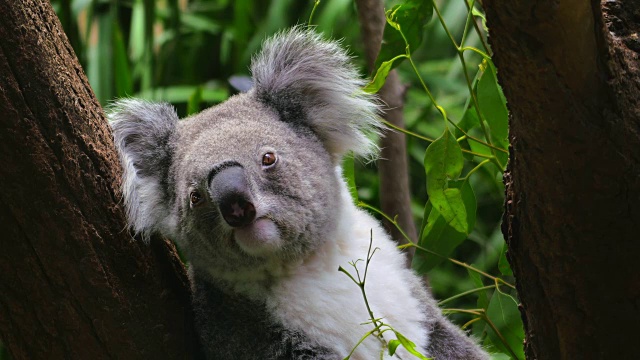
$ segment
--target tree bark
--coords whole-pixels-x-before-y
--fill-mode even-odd
[[[381,210],[392,218],[396,215],[398,224],[413,241],[417,243],[417,232],[411,209],[409,174],[405,135],[397,131],[387,131],[384,137],[380,139],[381,154],[377,163],[380,182],[380,192]],[[356,0],[356,4],[364,41],[365,52],[369,70],[374,71],[374,62],[380,50],[385,23],[384,4],[382,0]],[[405,128],[403,112],[405,89],[400,82],[397,72],[393,69],[389,74],[385,84],[378,93],[379,98],[383,104],[384,117],[387,121],[400,128]],[[408,243],[400,231],[386,219],[382,222],[394,240],[401,244]],[[410,264],[415,249],[411,247],[406,250]]]
[[[156,238],[149,246],[133,239],[127,230],[119,192],[120,167],[107,122],[56,16],[49,2],[0,0],[0,155],[0,229],[0,337],[15,359],[63,358],[84,359],[120,358],[192,358],[196,350],[188,282],[183,266],[170,242]]]
[[[640,217],[640,72],[638,65],[640,46],[638,40],[640,4],[631,0],[608,1],[588,1],[569,0],[560,2],[519,0],[508,1],[484,0],[495,62],[511,113],[510,125],[511,157],[505,177],[506,197],[503,231],[508,243],[508,256],[516,278],[526,333],[525,350],[528,359],[574,359],[637,358],[636,333],[623,324],[637,324],[640,320],[640,276],[636,263],[640,248],[638,223]]]

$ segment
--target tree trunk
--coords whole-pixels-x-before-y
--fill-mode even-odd
[[[411,209],[409,174],[405,135],[397,131],[388,131],[380,141],[381,152],[378,164],[380,187],[381,210],[392,218],[396,216],[398,224],[413,241],[417,242],[417,233]],[[360,21],[369,71],[373,71],[374,62],[380,50],[385,23],[386,25],[383,0],[356,0],[356,4]],[[396,71],[392,70],[388,75],[385,85],[380,89],[378,96],[383,104],[384,118],[394,125],[401,128],[405,127],[403,115],[404,95],[405,91]],[[399,230],[385,219],[383,222],[393,239],[402,244],[407,243]],[[410,264],[415,249],[411,247],[405,250],[408,254],[408,260]]]
[[[507,240],[509,260],[516,276],[526,334],[525,351],[528,359],[637,359],[636,334],[629,326],[640,322],[640,276],[636,264],[639,251],[640,191],[640,72],[638,65],[640,46],[638,40],[640,5],[637,1],[588,1],[569,0],[560,2],[520,0],[506,1],[484,0],[498,75],[506,95],[511,113],[510,127],[511,157],[505,178],[506,198],[503,232]]]
[[[15,359],[63,358],[80,359],[124,358],[192,358],[197,348],[194,335],[188,283],[183,267],[171,242],[155,238],[150,247],[132,238],[126,227],[118,186],[121,171],[107,122],[56,16],[49,2],[0,0],[0,176],[0,337]]]

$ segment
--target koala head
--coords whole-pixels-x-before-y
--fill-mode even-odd
[[[215,273],[256,266],[270,259],[294,260],[303,258],[331,236],[341,212],[340,194],[343,184],[336,170],[344,154],[350,151],[360,155],[371,155],[377,148],[366,135],[379,129],[375,101],[360,90],[363,84],[345,52],[336,42],[328,42],[309,30],[295,28],[267,40],[262,51],[252,62],[254,89],[179,122],[176,112],[167,104],[156,104],[135,100],[120,100],[113,108],[110,118],[116,144],[124,170],[123,195],[131,227],[145,239],[153,232],[159,232],[177,241],[193,265]]]

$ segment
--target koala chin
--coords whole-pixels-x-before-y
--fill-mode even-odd
[[[374,218],[354,205],[341,173],[341,158],[348,152],[371,158],[378,149],[370,139],[381,128],[375,99],[361,91],[364,84],[339,43],[323,39],[312,31],[298,26],[266,41],[262,51],[252,60],[253,89],[180,122],[172,106],[130,99],[117,101],[109,116],[123,170],[122,189],[130,227],[145,240],[155,231],[175,240],[189,260],[198,335],[208,359],[344,359],[372,325],[359,287],[338,270],[339,265],[355,273],[349,263],[366,257],[371,240],[376,251],[369,265],[365,289],[372,313],[414,342],[421,353],[437,359],[487,359],[489,355],[444,317],[417,275],[405,267],[404,256]],[[382,340],[370,335],[353,353],[352,359],[379,359],[386,350]],[[407,359],[412,356],[402,349],[393,357]],[[389,330],[383,334],[387,342],[395,337]],[[355,262],[362,275],[364,261]]]

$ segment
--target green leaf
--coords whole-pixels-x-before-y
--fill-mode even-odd
[[[516,355],[517,359],[524,359],[524,350],[523,348],[524,334],[523,326],[520,313],[515,299],[508,295],[496,290],[491,299],[487,311],[487,315],[505,340],[508,345],[508,348],[493,330],[488,331],[489,338],[495,347],[506,353],[511,354],[510,349]]]
[[[484,60],[483,64],[486,63],[485,69],[478,83],[477,90],[478,103],[485,119],[491,128],[491,132],[492,140],[500,145],[505,144],[508,137],[508,112],[504,95],[501,88],[497,82],[496,72],[495,67],[492,62]]]
[[[474,6],[472,9],[472,15],[478,17],[480,17],[482,21],[483,30],[486,32],[488,32],[488,28],[486,24],[486,19],[485,15],[481,12]]]
[[[152,101],[166,101],[172,103],[184,103],[188,102],[192,95],[201,86],[171,86],[167,87],[162,87],[140,92],[134,96],[137,97]],[[214,103],[221,102],[227,99],[229,95],[227,88],[207,87],[205,84],[202,88],[201,100],[204,102]]]
[[[388,344],[388,351],[390,356],[392,356],[394,355],[397,348],[400,344],[400,341],[396,339],[392,339],[394,340],[390,340]]]
[[[202,87],[196,87],[195,91],[192,94],[189,98],[187,104],[187,115],[189,115],[197,113],[200,111],[200,105],[202,102]]]
[[[490,288],[489,290],[477,292],[478,298],[477,307],[483,309],[487,310],[490,300],[490,296],[491,292]],[[474,271],[467,269],[468,274],[476,288],[480,288],[485,286],[482,280],[481,275]],[[473,267],[478,268],[477,266],[473,265]]]
[[[498,265],[498,267],[501,273],[506,276],[512,276],[513,274],[512,270],[511,270],[509,262],[507,260],[506,255],[507,247],[506,243],[504,243],[500,254]]]
[[[342,166],[343,166],[343,170],[344,176],[347,181],[347,185],[351,196],[355,204],[357,204],[359,200],[358,197],[357,189],[355,180],[354,159],[352,155],[351,155],[344,158]]]
[[[375,62],[375,68],[378,69],[382,63],[390,60],[401,54],[406,54],[406,48],[408,44],[410,51],[414,51],[421,45],[423,34],[423,29],[430,20],[433,13],[433,5],[431,0],[406,0],[401,4],[395,6],[386,12],[387,21],[384,31],[381,50]],[[391,68],[396,66],[401,62],[399,61],[393,64]],[[407,41],[406,43],[400,32],[401,30]]]
[[[363,88],[363,91],[367,93],[373,94],[377,93],[384,84],[389,73],[395,60],[404,58],[403,56],[399,56],[391,60],[383,62],[378,68],[376,73],[374,79]]]
[[[400,333],[394,330],[393,330],[397,338],[397,339],[407,351],[416,357],[422,360],[427,360],[429,359],[416,350],[416,346],[415,344]],[[397,348],[397,345],[395,345],[394,350],[395,353],[395,348]],[[389,350],[391,351],[391,346],[389,346]]]
[[[133,83],[127,55],[126,48],[121,30],[116,22],[113,27],[113,45],[114,67],[116,97],[125,97],[130,96],[133,92]]]
[[[448,184],[449,180],[456,180],[459,176],[463,167],[463,158],[462,151],[456,140],[446,127],[443,135],[432,143],[426,150],[424,161],[424,165],[427,177],[427,191],[429,199],[433,206],[445,219],[450,226],[459,232],[468,233],[468,229],[466,219],[466,212],[459,190],[448,189]]]
[[[478,126],[479,126],[479,122],[476,110],[471,106],[466,108],[466,110],[461,120],[457,124],[464,132],[469,133],[470,130]],[[469,140],[465,138],[465,139],[459,142],[462,149],[467,150],[471,150],[471,147],[469,143]],[[457,128],[455,128],[454,133],[457,139],[461,137],[465,134]],[[464,158],[468,160],[472,160],[474,158],[474,154],[463,153]]]
[[[417,272],[421,274],[426,273],[438,265],[453,253],[454,250],[467,238],[467,234],[474,228],[476,219],[476,211],[477,205],[474,192],[468,181],[450,182],[450,186],[460,191],[466,212],[466,221],[467,227],[464,232],[457,231],[448,223],[438,210],[427,205],[425,209],[425,219],[419,242],[420,246],[443,256],[433,255],[416,247],[416,252],[412,261],[412,268]]]

